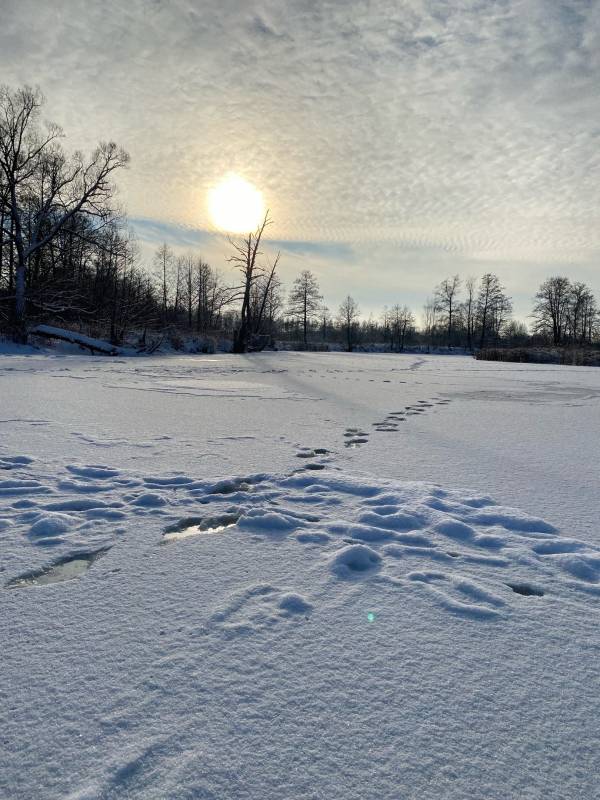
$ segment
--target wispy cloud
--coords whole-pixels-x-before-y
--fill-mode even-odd
[[[313,257],[324,258],[330,260],[347,262],[355,259],[354,250],[350,245],[338,242],[317,242],[282,240],[272,240],[269,245],[275,249],[279,249],[287,253],[291,253],[299,256],[312,258]]]
[[[196,249],[211,242],[216,236],[205,230],[195,229],[154,219],[131,218],[129,222],[136,235],[143,241],[149,244],[161,244],[165,242],[173,247],[182,248],[192,248]]]
[[[376,243],[403,263],[418,251],[428,256],[432,277],[452,265],[490,261],[501,273],[516,263],[589,272],[600,252],[600,1],[499,0],[484,3],[479,0],[395,0],[320,2],[313,0],[203,0],[134,0],[84,4],[71,0],[45,4],[35,0],[3,0],[0,33],[0,72],[6,81],[40,83],[48,96],[50,114],[65,126],[75,145],[91,147],[99,138],[115,138],[132,152],[132,167],[122,184],[124,202],[134,217],[210,231],[205,199],[207,188],[228,170],[239,172],[262,188],[275,219],[277,239],[312,243],[329,242],[348,248],[342,259]],[[326,253],[319,244],[290,245],[287,250],[335,263],[335,250]],[[371,246],[370,272],[386,269]]]

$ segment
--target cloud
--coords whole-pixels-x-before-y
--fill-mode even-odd
[[[323,265],[343,279],[356,273],[366,294],[388,274],[388,258],[400,264],[428,262],[432,280],[443,270],[486,264],[508,276],[516,263],[533,278],[538,266],[593,277],[600,248],[600,3],[589,0],[500,0],[483,4],[480,0],[394,0],[319,2],[315,0],[169,0],[109,0],[84,4],[74,0],[43,4],[36,0],[4,0],[0,36],[0,73],[8,83],[40,83],[48,98],[48,115],[63,124],[73,145],[91,148],[98,139],[114,138],[131,152],[133,165],[121,182],[123,199],[132,217],[211,231],[205,201],[207,189],[227,171],[237,171],[262,189],[276,221],[276,238],[288,241],[288,251]],[[324,242],[341,248],[342,259],[324,250]],[[366,265],[356,253],[369,253]]]
[[[177,248],[197,248],[207,245],[215,236],[204,230],[190,228],[153,219],[130,218],[129,223],[138,237],[144,242],[159,245],[165,242]]]

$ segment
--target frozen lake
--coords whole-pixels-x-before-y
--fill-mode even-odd
[[[255,355],[105,359],[71,356],[0,356],[0,580],[1,617],[3,747],[0,796],[48,798],[421,798],[593,798],[600,769],[597,660],[600,653],[600,487],[599,483],[600,369],[476,362],[470,358],[408,355],[263,353]],[[59,574],[55,582],[27,578]]]

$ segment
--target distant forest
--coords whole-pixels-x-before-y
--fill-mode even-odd
[[[236,353],[275,345],[317,350],[333,346],[350,350],[377,345],[398,353],[407,348],[462,348],[502,358],[500,351],[530,347],[591,348],[600,344],[600,311],[590,287],[563,276],[548,277],[535,293],[529,327],[512,319],[512,301],[496,275],[488,272],[479,279],[450,276],[434,288],[417,321],[415,311],[400,303],[391,304],[377,317],[362,318],[357,301],[347,295],[337,309],[325,306],[316,277],[305,269],[289,288],[283,286],[278,274],[279,256],[269,263],[260,251],[263,235],[270,222],[267,214],[257,231],[231,243],[230,268],[226,275],[193,253],[177,256],[166,242],[157,249],[152,264],[143,265],[126,217],[115,204],[114,176],[128,164],[128,155],[114,143],[101,143],[87,160],[81,153],[67,154],[61,145],[62,129],[41,119],[43,98],[37,89],[0,87],[0,331],[17,341],[26,342],[40,324],[53,325],[109,341],[116,346],[127,343],[150,351],[165,343],[176,349],[210,350],[217,343],[229,342]]]

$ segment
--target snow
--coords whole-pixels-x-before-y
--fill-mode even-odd
[[[116,347],[108,342],[87,336],[83,334],[53,326],[43,324],[39,324],[32,329],[31,333],[35,335],[58,339],[90,350],[117,356],[121,349]]]
[[[598,796],[599,752],[600,556],[598,470],[600,371],[590,369],[477,362],[464,357],[295,353],[139,359],[40,355],[0,357],[0,594],[1,700],[0,797],[71,798],[428,798],[592,798]]]

